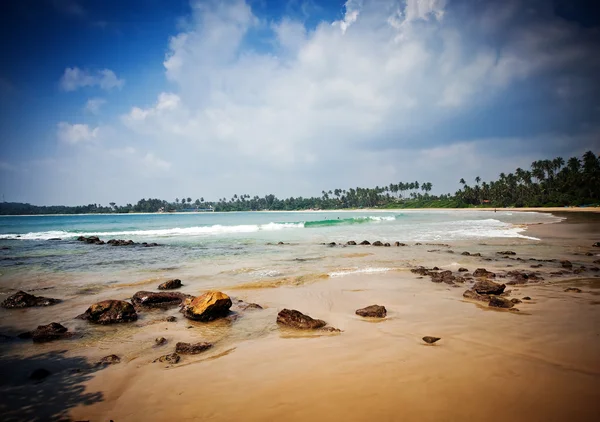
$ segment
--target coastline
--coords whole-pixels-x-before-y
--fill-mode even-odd
[[[561,222],[523,226],[540,241],[512,237],[415,245],[398,248],[303,246],[291,245],[280,248],[286,255],[239,262],[200,262],[182,269],[166,269],[156,273],[130,272],[109,283],[99,276],[95,285],[76,285],[64,296],[65,302],[51,307],[11,311],[0,309],[3,329],[13,326],[16,333],[56,320],[83,337],[44,344],[0,343],[0,370],[5,376],[0,385],[0,411],[10,420],[24,419],[19,404],[48,417],[48,409],[66,409],[72,420],[212,420],[366,421],[371,419],[421,421],[456,420],[592,420],[597,413],[600,396],[600,300],[600,273],[591,270],[600,256],[600,249],[591,246],[600,234],[600,216],[595,213],[571,213]],[[236,311],[236,319],[203,323],[186,320],[176,309],[141,312],[137,323],[96,327],[72,318],[91,304],[104,299],[127,299],[140,290],[154,290],[160,281],[176,276],[183,280],[182,293],[197,295],[209,289],[222,289],[234,299],[262,305],[262,310]],[[493,309],[462,297],[472,282],[454,284],[434,283],[409,271],[419,265],[457,272],[459,267],[485,268],[498,274],[494,281],[508,283],[508,270],[531,271],[533,259],[545,281],[507,286],[511,299],[533,298],[516,305],[520,312]],[[340,329],[340,333],[309,333],[283,329],[275,323],[278,312],[285,308],[296,309]],[[184,356],[176,366],[153,362],[157,357],[172,352],[177,341],[214,343],[213,349],[195,356]],[[289,262],[302,275],[291,277],[265,275],[258,281],[249,278],[250,270],[268,268],[272,260]],[[376,303],[387,307],[387,318],[379,321],[366,320],[354,314],[356,309]],[[39,385],[26,379],[35,367],[47,368],[54,373]],[[47,278],[36,285],[45,297],[56,293],[55,281]],[[98,368],[94,363],[110,353],[122,357],[119,364]],[[422,336],[439,336],[443,340],[433,346],[423,343]],[[386,272],[352,273],[357,268],[386,268]],[[574,270],[563,270],[560,260],[571,260]],[[166,337],[167,345],[156,347],[154,338]],[[80,374],[82,364],[94,367],[93,372]],[[178,318],[175,324],[163,321],[166,315]],[[578,287],[582,293],[564,292],[567,287]],[[238,285],[221,284],[227,276]],[[503,250],[515,251],[515,255],[498,255]],[[581,265],[587,270],[580,274],[574,273]],[[331,277],[334,271],[345,274]]]

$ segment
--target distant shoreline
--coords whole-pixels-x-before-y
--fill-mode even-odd
[[[315,213],[338,212],[344,213],[351,212],[409,212],[432,211],[481,211],[492,212],[496,211],[517,212],[536,212],[551,213],[555,212],[574,213],[600,213],[600,207],[542,207],[536,208],[532,207],[514,208],[479,208],[474,207],[470,208],[391,208],[387,209],[375,208],[343,209],[319,210],[269,210],[247,211],[225,211],[203,212],[171,212],[167,213],[149,212],[119,213],[91,213],[69,214],[24,214],[12,215],[6,214],[0,215],[0,217],[25,217],[62,216],[98,216],[107,215],[111,216],[132,215],[157,215],[161,214],[170,215],[187,215],[210,214],[249,213]]]

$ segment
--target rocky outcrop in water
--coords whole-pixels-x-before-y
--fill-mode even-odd
[[[186,299],[193,299],[193,296],[175,292],[160,292],[138,291],[132,297],[132,302],[137,307],[160,308],[164,309],[182,305]]]
[[[62,325],[53,321],[52,323],[45,325],[40,325],[34,330],[29,333],[31,339],[36,343],[42,343],[70,337],[71,333],[68,333],[68,329]]]
[[[192,355],[201,353],[209,349],[213,346],[211,343],[205,342],[196,343],[192,344],[193,343],[178,342],[176,345],[176,354],[190,354]]]
[[[133,305],[125,301],[119,300],[105,300],[92,305],[87,309],[85,313],[78,316],[77,318],[86,320],[92,323],[103,324],[107,324],[132,322],[137,320],[137,314]]]
[[[296,310],[284,309],[278,313],[277,320],[277,324],[288,327],[293,328],[306,330],[310,330],[319,329],[325,327],[327,323],[325,321],[311,318],[311,317],[300,312]]]
[[[112,246],[126,246],[133,245],[136,243],[131,240],[113,239],[108,240],[106,243]]]
[[[227,316],[232,305],[232,302],[229,296],[224,293],[217,291],[210,291],[189,301],[187,301],[182,308],[181,311],[186,318],[197,321],[207,322],[219,318]]]
[[[36,296],[32,295],[23,291],[19,291],[6,299],[2,302],[1,306],[8,309],[20,308],[49,306],[54,305],[62,301],[58,299]]]
[[[384,306],[376,305],[371,305],[364,308],[359,309],[355,311],[356,314],[363,317],[380,318],[386,317],[387,311]]]

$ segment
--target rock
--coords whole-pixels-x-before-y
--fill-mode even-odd
[[[428,344],[433,344],[440,340],[441,338],[429,336],[426,336],[421,339]]]
[[[327,244],[329,245],[327,246],[336,246],[336,242],[331,242]]]
[[[31,373],[29,377],[32,380],[36,381],[40,381],[51,375],[51,372],[44,368],[38,368]]]
[[[403,243],[396,241],[394,244],[394,246],[399,247],[408,246],[404,243]]]
[[[106,243],[111,245],[112,246],[124,246],[133,245],[136,243],[131,240],[113,239],[108,240]]]
[[[476,277],[496,278],[496,274],[492,272],[488,271],[484,268],[478,268],[473,272],[473,276]]]
[[[502,255],[515,255],[517,254],[513,251],[508,250],[506,251],[501,251],[497,252],[497,254]]]
[[[468,299],[480,301],[487,301],[489,300],[489,296],[485,295],[481,295],[476,292],[473,290],[467,290],[463,293],[463,297]]]
[[[590,267],[589,270],[595,272],[596,272],[600,271],[600,268],[596,267]]]
[[[591,246],[596,247],[600,247],[600,242],[596,242]]]
[[[419,242],[417,242],[416,241],[415,246],[420,246],[423,244]]]
[[[98,361],[96,365],[108,365],[117,364],[121,362],[121,360],[119,356],[112,354],[102,358]]]
[[[458,272],[468,272],[468,269],[463,267],[460,267],[458,270]]]
[[[386,317],[387,311],[384,306],[376,305],[371,305],[364,308],[359,309],[355,311],[356,314],[363,317],[382,318]]]
[[[528,296],[524,297],[523,296],[522,300],[530,300],[532,299]]]
[[[582,293],[582,290],[578,288],[573,287],[569,287],[564,290],[564,292],[571,292],[578,293]]]
[[[203,342],[193,344],[189,343],[179,342],[176,345],[176,353],[181,354],[198,354],[204,351],[209,349],[213,346],[211,343]]]
[[[567,260],[562,260],[564,261],[560,261],[561,266],[564,268],[572,268],[573,266],[571,262]]]
[[[160,290],[168,290],[180,288],[182,285],[181,280],[177,279],[173,279],[165,282],[159,285],[158,288]]]
[[[431,280],[432,282],[439,283],[443,282],[449,284],[453,284],[455,279],[455,278],[450,270],[444,270],[446,271],[436,272],[430,272],[429,275],[431,276]]]
[[[414,268],[410,270],[413,273],[420,274],[418,275],[426,276],[430,275],[430,270],[424,267],[420,266],[421,267]]]
[[[380,241],[376,241],[372,243],[372,246],[383,246],[383,243]]]
[[[61,238],[52,238],[48,239],[48,241],[60,241],[63,239]]]
[[[210,291],[200,296],[195,298],[184,305],[181,310],[186,318],[198,321],[207,322],[227,315],[232,304],[232,302],[229,296],[221,292],[215,291]]]
[[[137,320],[137,314],[133,305],[125,301],[119,300],[105,300],[92,305],[88,308],[84,314],[78,316],[77,318],[87,320],[92,323],[105,324],[132,322]]]
[[[361,242],[360,245],[370,245],[371,243],[369,241],[365,240]]]
[[[174,316],[169,316],[164,320],[167,322],[176,322],[177,320],[178,319]]]
[[[489,280],[482,280],[477,282],[473,285],[473,289],[476,293],[486,295],[492,294],[494,295],[498,295],[503,293],[506,286],[503,284],[499,284]]]
[[[538,268],[542,267],[542,264],[533,264],[535,265],[531,265],[530,268]]]
[[[493,296],[491,296],[490,299],[488,306],[492,307],[503,308],[508,309],[514,307],[514,303],[510,300],[505,298]]]
[[[514,304],[518,304],[523,302],[521,300],[516,298],[512,298],[511,301]]]
[[[138,291],[132,297],[132,303],[136,306],[140,307],[159,308],[166,308],[178,306],[181,306],[186,299],[194,297],[185,294],[173,292],[160,292]]]
[[[351,240],[352,241],[349,241],[345,244],[351,246],[357,245],[356,242]]]
[[[527,273],[523,271],[515,270],[507,272],[507,276],[514,278],[506,284],[511,285],[520,284],[524,284],[528,282],[538,282],[544,279],[533,272]]]
[[[242,310],[257,309],[261,310],[264,308],[258,304],[254,303],[250,303],[242,302],[237,304]]]
[[[21,308],[31,307],[50,306],[61,302],[61,300],[57,299],[43,297],[39,296],[35,296],[27,293],[23,291],[19,291],[12,295],[3,301],[1,306],[8,309]]]
[[[156,346],[160,346],[165,344],[167,343],[167,339],[163,337],[157,337],[155,340],[155,344]]]
[[[384,247],[390,247],[391,246],[390,243],[386,243],[388,242],[384,243]]]
[[[153,361],[154,362],[159,362],[173,364],[177,364],[180,360],[180,356],[176,353],[171,353],[173,354],[169,354],[161,356]]]
[[[36,343],[40,343],[47,342],[63,338],[68,336],[67,331],[69,330],[61,324],[54,322],[47,325],[42,325],[38,326],[35,330],[31,332],[31,339]]]
[[[326,324],[326,322],[322,320],[318,320],[314,319],[309,316],[305,315],[300,312],[296,310],[284,309],[278,313],[277,319],[277,323],[281,325],[293,328],[302,329],[318,329],[324,327]]]
[[[472,255],[469,253],[471,252],[465,251],[461,253],[461,255],[468,256]]]
[[[476,257],[481,257],[481,253],[475,253],[473,254],[470,255]]]

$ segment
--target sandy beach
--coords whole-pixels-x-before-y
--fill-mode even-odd
[[[592,421],[600,411],[600,262],[600,248],[591,246],[600,239],[600,217],[596,214],[571,213],[561,223],[529,225],[525,234],[541,240],[514,238],[381,248],[369,246],[326,247],[289,246],[289,253],[304,274],[296,277],[270,277],[258,282],[239,283],[219,288],[233,298],[236,317],[205,323],[187,320],[175,309],[142,312],[136,323],[94,327],[72,318],[92,303],[104,299],[126,299],[139,290],[155,290],[162,275],[100,289],[91,296],[79,295],[52,307],[10,311],[3,310],[0,332],[11,335],[57,319],[72,331],[84,333],[81,338],[38,344],[10,341],[0,342],[0,411],[6,421],[35,420],[143,421],[196,420],[201,421],[264,420],[423,421],[503,420],[530,421]],[[410,271],[420,266],[449,270],[457,277],[461,266],[471,273],[479,267],[495,273],[494,282],[506,283],[505,298],[519,300],[514,309],[498,309],[462,296],[477,279],[438,283]],[[338,328],[341,332],[300,331],[276,325],[277,313],[285,308],[295,309]],[[199,355],[185,355],[178,364],[152,363],[159,356],[173,352],[176,341],[192,342],[209,341],[215,346]],[[366,319],[355,314],[355,310],[375,303],[387,307],[385,319]],[[198,295],[215,286],[199,277],[196,282],[184,280],[183,293]],[[245,268],[218,267],[203,270],[216,274],[215,278],[244,277]],[[544,280],[514,283],[509,271],[535,273]],[[53,374],[40,383],[28,380],[29,373],[42,366]],[[111,353],[121,357],[119,365],[96,366],[94,362]],[[259,304],[265,309],[243,310],[236,306],[237,300]],[[383,270],[368,273],[352,272],[363,264]],[[432,346],[422,341],[424,335],[442,338]],[[165,345],[155,346],[157,336],[166,338]],[[176,316],[176,323],[164,321],[166,316]],[[572,267],[564,267],[562,260],[569,260]],[[510,249],[515,255],[497,254]],[[325,274],[322,268],[337,268]]]

